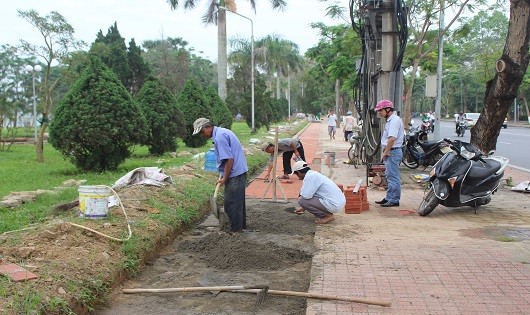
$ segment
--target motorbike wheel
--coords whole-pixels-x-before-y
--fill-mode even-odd
[[[463,137],[465,133],[465,128],[461,128],[460,134],[462,138]]]
[[[426,132],[422,131],[418,133],[417,137],[417,141],[421,143],[423,143],[427,141],[428,140],[428,136]]]
[[[405,146],[403,154],[402,161],[404,165],[411,169],[415,169],[419,167],[419,165],[415,160],[407,148]]]
[[[434,188],[431,186],[424,197],[420,205],[418,213],[421,216],[426,216],[430,214],[435,208],[439,203],[439,199],[436,196],[434,192]]]

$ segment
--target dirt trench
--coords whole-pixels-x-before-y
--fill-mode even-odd
[[[227,233],[219,231],[218,222],[213,216],[209,216],[199,225],[177,237],[173,243],[165,248],[158,259],[145,268],[141,274],[115,290],[111,297],[109,305],[94,313],[102,315],[145,314],[305,314],[306,304],[305,298],[286,296],[268,295],[261,304],[255,294],[224,292],[216,294],[206,292],[121,294],[122,288],[165,288],[211,286],[268,285],[269,289],[307,292],[309,286],[312,258],[314,251],[313,240],[315,232],[315,218],[310,214],[297,215],[292,212],[295,203],[275,203],[253,199],[247,199],[247,230],[241,233]]]

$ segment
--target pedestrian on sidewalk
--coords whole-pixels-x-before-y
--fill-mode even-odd
[[[333,109],[330,109],[327,118],[328,118],[327,122],[328,126],[328,133],[330,137],[330,140],[335,139],[335,136],[337,124],[337,117],[335,114]]]
[[[352,116],[352,112],[350,111],[348,111],[346,116],[344,116],[343,121],[343,127],[344,137],[345,141],[348,141],[349,136],[353,133],[353,129],[356,124],[355,122],[355,118]]]
[[[399,165],[402,159],[402,144],[404,140],[404,127],[401,118],[395,113],[393,103],[389,100],[381,100],[376,105],[375,110],[379,115],[382,118],[386,119],[385,128],[381,140],[381,146],[382,150],[381,159],[385,166],[385,172],[387,180],[387,186],[386,197],[380,201],[375,202],[383,207],[390,207],[399,206],[401,194],[401,185],[399,169]]]
[[[194,131],[193,135],[200,134],[206,138],[212,138],[214,144],[218,170],[220,174],[220,178],[217,183],[221,185],[225,185],[224,196],[224,210],[229,219],[232,232],[239,232],[246,228],[246,215],[245,192],[248,168],[244,152],[241,144],[238,138],[231,130],[215,126],[208,118],[199,118],[193,124]]]
[[[301,215],[306,210],[311,213],[317,218],[316,223],[321,224],[329,223],[335,219],[333,213],[338,213],[343,209],[346,203],[345,196],[337,185],[331,179],[316,171],[311,170],[305,161],[296,161],[293,166],[293,174],[297,175],[299,179],[303,181],[298,200],[298,203],[301,208],[296,209],[294,213]]]
[[[305,160],[304,150],[303,146],[301,142],[298,138],[285,138],[278,141],[278,155],[282,155],[283,163],[283,169],[284,175],[280,178],[285,179],[289,179],[289,174],[293,173],[292,172],[291,163],[291,158],[295,155],[294,161]],[[275,145],[273,143],[269,143],[261,147],[263,151],[270,154],[268,168],[267,173],[264,179],[269,179],[271,171],[273,167],[273,163],[275,163],[274,158]]]

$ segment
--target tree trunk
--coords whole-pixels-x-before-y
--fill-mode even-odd
[[[521,91],[520,92],[520,97],[523,101],[524,106],[525,106],[527,117],[528,122],[530,125],[530,112],[527,99],[526,98],[525,94]]]
[[[226,10],[218,10],[218,74],[218,93],[220,97],[223,101],[226,100],[227,94],[227,48],[226,25]]]
[[[471,142],[477,146],[481,151],[486,152],[496,148],[496,143],[505,117],[517,94],[518,89],[526,72],[529,61],[530,10],[530,0],[510,0],[510,19],[507,37],[503,53],[500,60],[497,61],[496,68],[497,72],[494,78],[487,83],[485,95],[484,108],[475,126],[471,131]]]
[[[407,126],[411,119],[411,104],[413,96],[413,90],[414,82],[419,66],[420,58],[418,57],[413,60],[413,67],[410,76],[411,77],[409,85],[406,92],[406,96],[405,99],[403,112],[404,112],[402,116],[404,125]]]
[[[281,95],[280,90],[280,71],[279,66],[276,66],[276,99],[280,99],[281,98],[280,95]]]
[[[48,125],[47,123],[43,123],[39,129],[37,135],[37,140],[35,145],[36,153],[36,158],[37,162],[44,162],[44,152],[43,148],[44,136],[45,131]]]
[[[340,113],[340,80],[338,79],[336,79],[335,84],[335,113],[337,116],[338,119],[342,113]]]

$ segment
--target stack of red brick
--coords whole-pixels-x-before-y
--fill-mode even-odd
[[[345,213],[350,214],[358,214],[369,209],[369,205],[367,197],[367,186],[361,186],[357,193],[353,193],[354,187],[348,185],[344,192],[346,198]]]

